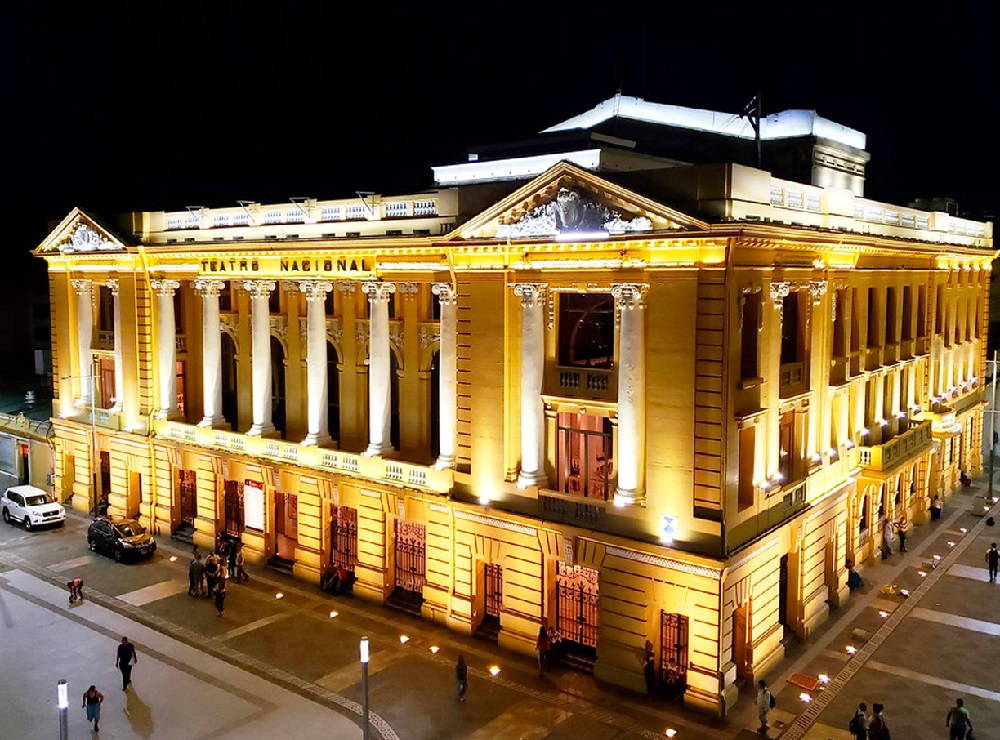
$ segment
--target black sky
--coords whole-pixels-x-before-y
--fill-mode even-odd
[[[919,196],[952,196],[975,217],[998,213],[998,190],[996,13],[987,2],[928,13],[911,4],[892,11],[827,4],[811,12],[758,8],[758,23],[731,14],[725,6],[623,5],[408,5],[206,2],[193,9],[146,3],[115,11],[41,3],[0,11],[0,87],[7,129],[2,202],[6,254],[17,259],[45,237],[47,221],[60,218],[76,205],[99,212],[231,205],[238,199],[280,201],[294,195],[336,199],[362,189],[390,193],[430,186],[430,165],[460,161],[469,146],[526,137],[621,91],[659,102],[737,112],[760,89],[766,113],[794,107],[815,109],[822,115],[869,134],[868,196],[901,204]]]

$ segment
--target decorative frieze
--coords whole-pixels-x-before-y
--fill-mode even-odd
[[[506,521],[496,518],[472,513],[460,510],[456,510],[455,517],[462,520],[474,522],[482,525],[514,532],[521,534],[532,536],[537,536],[537,529],[535,528]]]
[[[614,546],[606,546],[607,554],[617,557],[658,567],[713,579],[718,578],[719,570],[707,567],[652,555]]]

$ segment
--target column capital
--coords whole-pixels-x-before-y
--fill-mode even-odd
[[[180,286],[179,281],[171,279],[153,279],[149,281],[151,287],[160,297],[172,297],[174,293]]]
[[[514,294],[521,299],[521,305],[523,309],[540,307],[544,302],[547,289],[547,284],[543,283],[518,283],[513,285]]]
[[[362,284],[362,291],[367,294],[368,298],[371,303],[388,303],[391,295],[396,292],[396,284],[389,282],[376,281],[364,281]]]
[[[398,290],[404,297],[409,299],[414,297],[420,288],[416,282],[402,282],[398,284]]]
[[[628,310],[641,309],[645,308],[645,300],[648,289],[648,284],[621,283],[612,285],[612,296],[614,297],[616,308],[620,310]]]
[[[326,300],[326,295],[334,290],[332,281],[320,280],[309,280],[307,281],[302,281],[298,283],[298,289],[305,294],[308,302],[312,302],[316,301],[321,302]]]
[[[252,299],[262,298],[267,300],[276,286],[276,282],[272,280],[244,280],[243,287],[250,295]]]
[[[204,297],[218,297],[220,293],[225,287],[226,284],[224,280],[216,279],[199,278],[193,282],[193,286],[197,294]]]
[[[109,279],[105,281],[106,288],[107,286],[113,296],[116,297],[119,295],[120,283],[118,279]]]
[[[357,282],[352,280],[339,280],[335,282],[335,284],[338,291],[343,294],[353,294],[356,289]]]
[[[769,285],[769,291],[770,297],[777,307],[782,307],[782,300],[790,294],[791,288],[791,283],[787,282],[771,282]]]
[[[434,295],[438,296],[440,305],[444,306],[448,305],[452,305],[456,303],[456,292],[450,283],[440,282],[432,284],[431,290]]]
[[[83,296],[92,293],[93,289],[93,281],[89,279],[72,279],[71,284],[78,296]]]

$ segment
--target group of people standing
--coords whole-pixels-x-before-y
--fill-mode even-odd
[[[856,740],[891,740],[890,732],[883,715],[884,705],[878,702],[872,705],[873,713],[869,716],[867,710],[867,706],[863,701],[858,707],[848,726],[848,730]],[[971,718],[962,698],[958,698],[955,705],[947,713],[945,722],[949,732],[949,740],[973,740],[973,728]]]
[[[194,548],[194,556],[189,565],[189,586],[188,595],[193,596],[205,596],[213,598],[219,617],[223,615],[227,589],[227,582],[231,577],[237,582],[249,580],[249,576],[246,572],[241,542],[220,535],[216,541],[216,548],[203,560],[198,548]]]

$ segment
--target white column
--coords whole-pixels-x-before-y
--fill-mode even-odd
[[[224,425],[225,421],[222,412],[222,372],[220,312],[219,295],[225,287],[225,281],[213,279],[199,279],[194,282],[195,291],[202,297],[203,312],[202,346],[203,401],[204,415],[198,426],[205,427],[215,427]]]
[[[275,429],[272,422],[272,382],[271,371],[269,294],[276,286],[275,281],[259,280],[248,280],[243,283],[244,289],[250,294],[252,307],[251,347],[252,357],[252,409],[253,421],[247,435],[261,436],[273,433]]]
[[[544,373],[544,307],[547,284],[526,283],[514,285],[514,292],[521,300],[522,312],[521,351],[521,468],[517,482],[519,488],[547,484],[544,451],[545,437],[543,401],[541,397]]]
[[[158,330],[157,334],[159,386],[160,390],[159,408],[155,416],[161,419],[178,417],[176,377],[176,323],[174,307],[174,293],[179,287],[179,281],[167,279],[153,279],[149,283],[158,296]]]
[[[367,294],[370,305],[369,338],[369,445],[365,455],[370,456],[383,455],[393,450],[390,439],[391,389],[390,339],[389,332],[388,303],[395,290],[395,285],[391,283],[368,281],[363,284],[363,290]]]
[[[615,505],[629,505],[644,501],[645,397],[644,297],[645,285],[621,284],[613,286],[612,293],[615,299],[616,309],[620,314],[618,366],[618,432],[617,487],[615,498]]]
[[[124,364],[120,286],[118,279],[107,280],[107,285],[113,297],[114,361],[115,395],[113,406],[110,410],[115,413],[119,413],[123,411],[124,391],[124,377],[123,372]]]
[[[449,283],[434,283],[431,291],[439,297],[440,313],[439,376],[439,457],[435,464],[436,469],[445,469],[454,467],[455,457],[457,418],[457,325],[456,292]]]
[[[319,445],[330,441],[328,413],[328,387],[329,383],[325,304],[327,294],[332,292],[333,282],[313,280],[300,282],[299,289],[306,295],[307,307],[307,328],[308,432],[306,438],[302,441],[302,445]]]
[[[80,406],[89,406],[93,402],[92,393],[95,384],[91,377],[94,373],[92,348],[93,334],[93,281],[84,279],[72,279],[71,283],[78,297],[77,316],[77,335],[80,393],[78,398]]]

